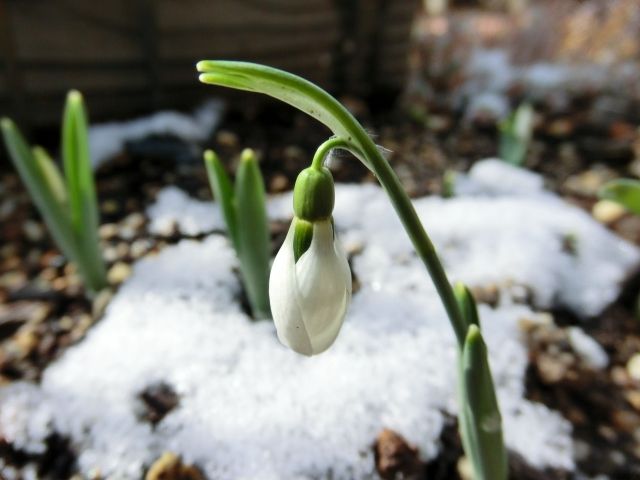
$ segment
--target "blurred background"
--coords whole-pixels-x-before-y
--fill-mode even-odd
[[[307,166],[317,146],[331,134],[324,126],[290,107],[261,96],[199,84],[194,64],[206,58],[254,61],[289,70],[323,86],[338,97],[388,151],[389,160],[411,196],[448,195],[450,172],[467,171],[475,161],[500,154],[504,125],[522,104],[532,108],[526,147],[517,165],[543,174],[546,186],[631,242],[640,243],[640,218],[619,210],[598,210],[597,190],[609,179],[640,176],[640,3],[636,0],[212,0],[0,0],[0,115],[14,119],[32,144],[41,144],[58,155],[62,109],[67,91],[75,87],[84,94],[92,125],[90,136],[101,218],[100,241],[113,286],[127,279],[134,261],[188,236],[170,224],[161,234],[149,234],[147,210],[164,187],[175,184],[196,199],[212,200],[202,160],[203,148],[214,148],[232,173],[243,148],[256,148],[269,194],[290,190],[300,169]],[[101,309],[84,297],[80,278],[52,243],[4,148],[0,148],[0,384],[39,378],[45,365],[85,335]],[[639,280],[634,277],[616,305],[584,327],[611,355],[611,369],[595,372],[556,369],[556,357],[541,354],[556,340],[533,338],[528,395],[562,412],[574,425],[577,440],[595,447],[591,455],[577,459],[583,472],[624,479],[640,470],[640,378],[633,381],[622,371],[640,348],[640,334],[634,306]],[[369,170],[346,156],[333,159],[334,178],[343,182],[376,182]],[[560,326],[578,324],[578,320],[561,311],[554,319]],[[287,225],[271,225],[274,245],[280,244]],[[20,462],[12,452],[0,441],[0,456],[10,463]],[[64,459],[68,445],[50,444],[52,456]],[[491,304],[491,292],[478,292],[481,302]],[[589,421],[594,415],[604,419],[601,426]],[[570,478],[550,475],[517,478]],[[64,463],[49,472],[66,472]]]

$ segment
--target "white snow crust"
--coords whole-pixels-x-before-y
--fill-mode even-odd
[[[391,428],[417,446],[425,460],[438,455],[438,438],[448,415],[457,412],[454,337],[437,295],[381,189],[371,185],[337,185],[335,220],[345,244],[362,248],[351,260],[359,286],[336,344],[319,357],[298,356],[278,343],[272,322],[251,323],[236,300],[239,290],[234,253],[225,237],[214,233],[200,242],[185,240],[135,264],[134,272],[109,305],[104,317],[80,344],[71,348],[45,371],[40,385],[16,383],[0,390],[0,434],[20,448],[36,453],[42,451],[44,438],[53,430],[69,436],[80,454],[79,465],[84,474],[97,468],[110,479],[137,479],[159,454],[169,449],[201,467],[210,479],[376,479],[372,443],[382,428]],[[495,285],[501,291],[498,307],[480,306],[480,314],[502,410],[507,445],[536,467],[574,468],[570,423],[543,405],[524,400],[524,377],[528,357],[519,326],[520,320],[541,321],[546,316],[521,303],[528,292],[537,308],[562,305],[581,315],[594,315],[615,298],[620,280],[640,259],[637,249],[614,236],[583,212],[545,191],[536,175],[487,160],[461,179],[472,192],[452,199],[424,198],[413,202],[440,252],[452,281],[459,278],[473,286]],[[217,207],[176,195],[165,191],[150,212],[152,230],[159,210],[166,222],[175,203],[175,221],[191,218],[190,233],[222,228],[218,221],[205,220],[204,207],[215,219]],[[181,401],[155,428],[139,419],[141,390],[160,381],[173,386]],[[270,200],[269,216],[283,220],[291,216],[291,196],[283,195]],[[575,236],[576,253],[563,250],[565,235]],[[578,335],[579,340],[593,356],[593,345]]]
[[[632,63],[621,63],[613,65],[588,63],[588,64],[553,62],[540,62],[523,65],[517,65],[511,62],[509,50],[502,48],[475,48],[465,64],[466,79],[458,93],[468,100],[465,116],[472,119],[480,113],[488,114],[499,120],[509,114],[508,90],[515,85],[520,85],[531,99],[543,98],[560,107],[565,106],[570,95],[586,91],[596,91],[611,92],[624,91],[630,95],[640,93],[637,80],[639,72],[637,66]]]
[[[152,135],[172,135],[188,142],[197,143],[205,141],[215,129],[220,121],[224,106],[221,100],[211,99],[196,109],[192,115],[185,114],[175,111],[161,111],[145,117],[123,122],[112,122],[94,125],[89,128],[89,139],[91,159],[94,168],[98,168],[102,164],[121,152],[128,141],[140,140]]]

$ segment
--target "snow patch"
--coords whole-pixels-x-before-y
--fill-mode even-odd
[[[499,120],[508,114],[508,90],[514,86],[520,84],[531,98],[537,99],[545,97],[561,105],[566,103],[567,94],[593,90],[620,91],[637,91],[638,67],[632,63],[622,63],[617,65],[591,64],[573,64],[541,62],[524,65],[512,64],[507,49],[493,48],[489,49],[477,48],[471,54],[466,63],[466,80],[459,92],[468,102],[466,109],[466,118],[473,118],[482,108],[488,108]]]
[[[85,474],[97,468],[109,479],[137,479],[160,453],[170,450],[199,465],[210,479],[367,479],[376,477],[371,443],[383,428],[391,428],[417,446],[425,460],[437,456],[445,415],[456,413],[455,341],[443,307],[381,189],[374,186],[337,185],[335,219],[339,232],[352,243],[360,242],[364,250],[351,260],[360,284],[339,337],[329,352],[307,359],[279,345],[272,322],[252,323],[239,308],[236,258],[226,237],[215,234],[200,242],[185,240],[135,264],[133,273],[109,305],[104,317],[81,343],[71,348],[44,372],[40,387],[18,382],[0,390],[0,433],[28,451],[40,451],[42,440],[53,430],[70,437],[79,454],[79,467]],[[480,287],[495,283],[501,290],[501,302],[495,309],[481,304],[479,309],[501,407],[507,445],[536,467],[574,469],[570,424],[556,412],[524,398],[524,377],[529,358],[518,326],[523,319],[542,322],[546,316],[516,302],[526,286],[540,306],[565,305],[582,315],[599,311],[617,294],[617,284],[639,259],[638,250],[612,235],[582,212],[542,189],[496,190],[481,174],[490,196],[477,187],[473,195],[451,199],[425,198],[413,202],[441,253],[450,276]],[[169,384],[179,396],[179,403],[155,428],[139,419],[139,393],[159,381]],[[173,205],[175,220],[205,206],[214,218],[216,206],[164,191],[164,207],[150,210],[152,217],[170,218]],[[269,216],[283,220],[291,215],[291,198],[289,193],[269,201]],[[522,172],[490,165],[500,184],[526,180]],[[206,224],[202,211],[188,227],[191,233],[220,227],[219,218]],[[575,233],[578,250],[570,254],[562,249],[562,234]]]
[[[194,111],[193,116],[174,111],[161,111],[148,116],[129,121],[104,123],[91,126],[89,130],[89,139],[91,158],[94,169],[115,156],[123,150],[126,142],[143,139],[152,135],[170,135],[178,137],[187,142],[196,143],[205,141],[217,126],[220,120],[224,106],[221,100],[211,99]]]

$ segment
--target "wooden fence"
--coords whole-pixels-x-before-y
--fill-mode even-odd
[[[196,60],[218,58],[256,61],[290,70],[314,81],[335,92],[366,95],[382,89],[400,89],[405,81],[408,47],[413,16],[420,2],[414,0],[15,0],[0,0],[0,113],[11,115],[27,126],[42,126],[58,123],[65,92],[76,87],[87,96],[93,120],[127,117],[160,108],[181,108],[190,106],[212,91],[198,84],[194,67]]]

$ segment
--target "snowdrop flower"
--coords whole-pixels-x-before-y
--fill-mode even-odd
[[[334,190],[332,176],[327,168],[313,166],[301,172],[294,187],[294,206],[295,216],[283,245],[275,258],[270,274],[269,291],[272,314],[279,338],[282,343],[298,353],[309,356],[321,353],[331,346],[339,332],[351,299],[352,286],[350,269],[345,255],[337,240],[331,215],[334,203]]]

